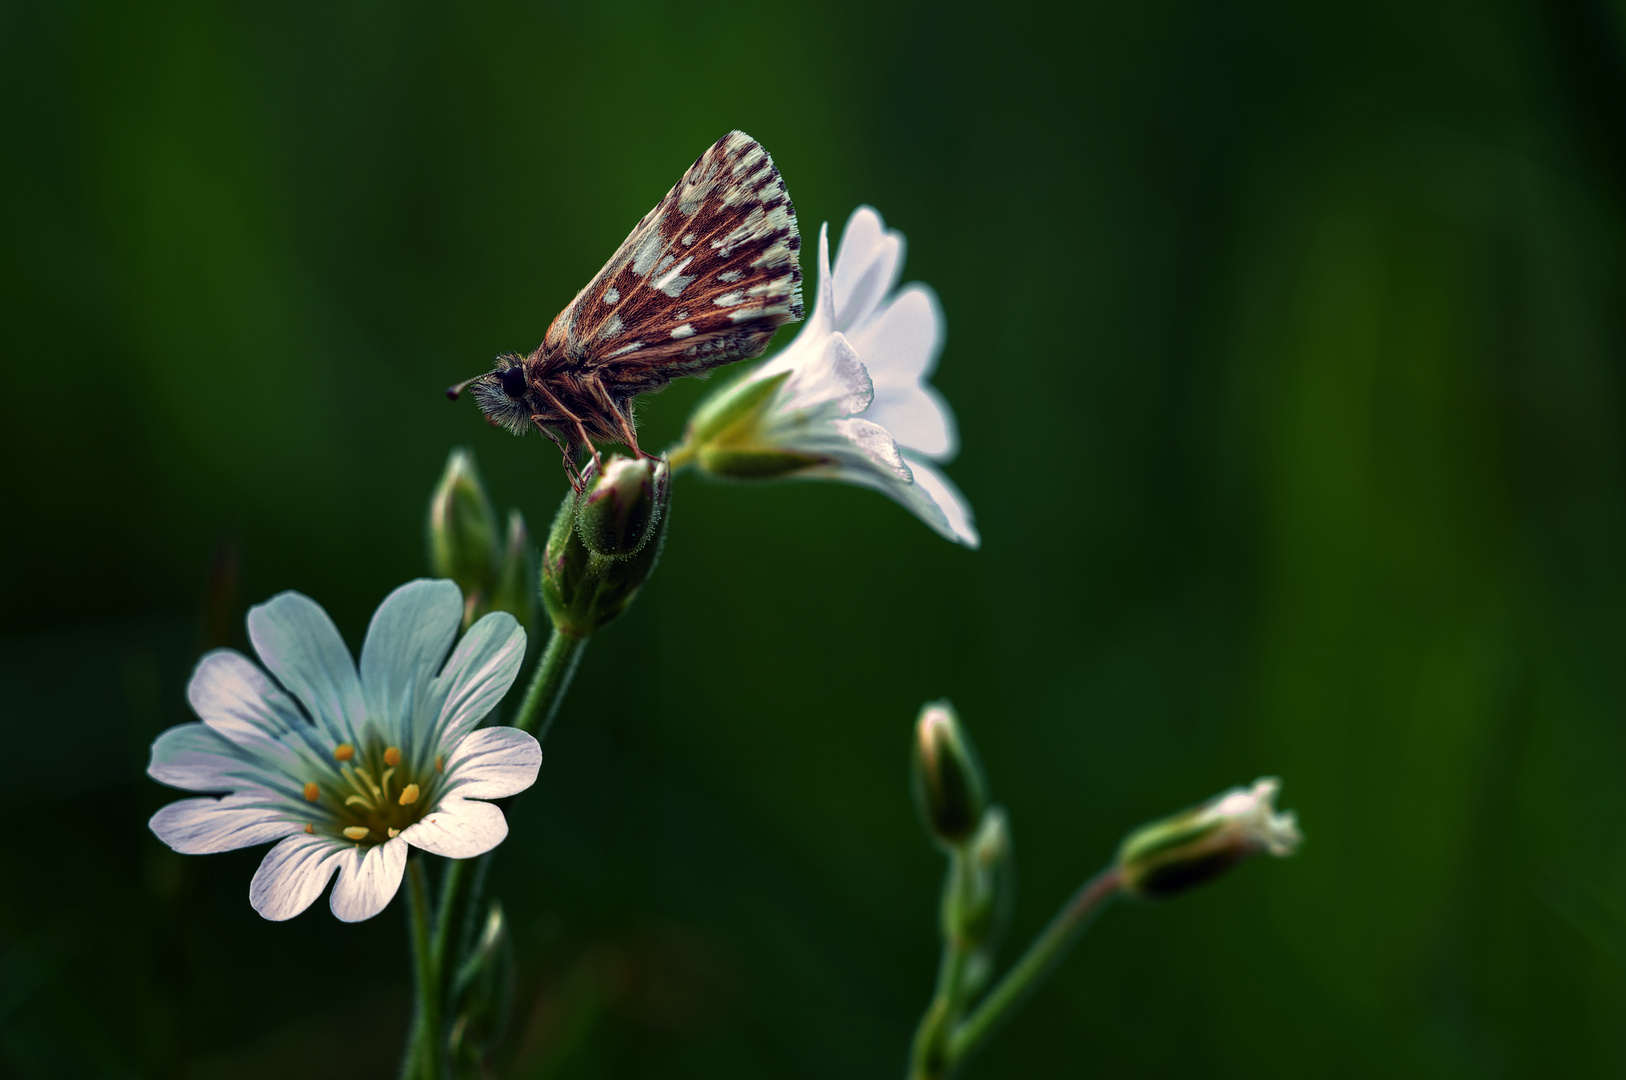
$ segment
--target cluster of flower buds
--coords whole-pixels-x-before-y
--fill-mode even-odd
[[[1303,841],[1294,812],[1276,812],[1274,803],[1282,783],[1276,777],[1259,778],[1251,788],[1236,787],[1199,806],[1133,831],[1121,845],[1117,862],[1123,892],[1144,898],[1168,898],[1217,878],[1236,865],[1264,853],[1279,857],[1292,854]]]
[[[588,468],[582,490],[566,495],[550,531],[542,561],[541,591],[544,604],[557,631],[577,638],[589,637],[627,609],[658,560],[669,510],[671,470],[665,459],[629,459],[617,456]]]
[[[428,543],[433,576],[452,579],[461,588],[465,604],[463,624],[465,628],[490,611],[508,611],[527,627],[533,623],[536,611],[533,551],[525,521],[518,509],[510,510],[505,535],[499,533],[496,513],[480,479],[472,453],[458,447],[452,451],[431,499],[428,517]]]

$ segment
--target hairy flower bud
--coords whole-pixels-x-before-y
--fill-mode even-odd
[[[982,821],[987,798],[980,764],[961,723],[948,701],[940,701],[924,705],[917,721],[913,749],[913,786],[918,810],[927,829],[939,843],[956,848],[971,837]]]
[[[577,526],[583,543],[596,555],[624,559],[636,555],[654,535],[667,494],[671,471],[664,459],[631,459],[615,456],[606,463],[601,474],[589,466],[587,484],[578,505]]]
[[[1258,779],[1251,788],[1236,787],[1199,806],[1134,831],[1123,842],[1117,859],[1124,892],[1147,899],[1174,896],[1218,877],[1237,864],[1264,852],[1279,857],[1292,854],[1303,841],[1293,812],[1276,813],[1274,802],[1282,782],[1275,777]]]
[[[543,602],[557,631],[576,637],[588,637],[626,610],[658,560],[669,512],[670,492],[663,463],[652,486],[651,524],[648,536],[632,555],[614,556],[596,553],[584,543],[578,517],[589,495],[596,488],[589,470],[589,482],[582,493],[567,494],[553,522],[542,560],[541,589]]]
[[[451,452],[432,496],[428,518],[428,536],[431,568],[434,576],[453,579],[472,606],[480,606],[489,595],[500,557],[498,522],[479,476],[472,454],[462,448],[454,448]]]
[[[507,535],[501,566],[496,578],[489,604],[490,610],[502,610],[512,614],[527,628],[531,627],[536,617],[537,602],[535,553],[523,515],[516,507],[509,512]]]

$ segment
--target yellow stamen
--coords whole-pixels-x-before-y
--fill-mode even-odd
[[[420,792],[419,785],[413,783],[405,786],[399,798],[399,804],[404,806],[415,803],[419,797]]]
[[[437,772],[444,772],[444,755],[437,755],[434,762],[434,767]]]
[[[336,760],[343,762],[351,760],[355,754],[355,747],[351,744],[347,743],[343,743],[336,746],[333,753]]]
[[[303,795],[306,801],[314,803],[319,799],[319,788],[316,782],[312,781],[305,784],[303,788]]]
[[[394,772],[394,768],[386,769],[381,779],[382,793],[383,798],[387,800],[387,794],[390,780]]]
[[[355,841],[359,841],[363,839],[368,835],[369,831],[366,827],[358,826],[350,826],[343,830],[345,836]]]
[[[345,805],[359,805],[370,808],[373,808],[373,802],[359,795],[353,795],[346,798]]]
[[[384,761],[387,766],[394,766],[398,765],[401,759],[401,751],[397,748],[392,746],[387,748],[384,753]]]
[[[399,835],[400,830],[395,828],[387,828],[388,837],[392,839]]]
[[[307,834],[314,834],[314,826],[308,822],[304,828],[304,832]]]

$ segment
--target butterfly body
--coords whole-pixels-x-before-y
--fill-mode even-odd
[[[674,377],[703,374],[722,364],[761,355],[778,326],[803,317],[796,216],[782,180],[765,149],[738,130],[714,143],[631,233],[606,265],[553,320],[540,346],[530,354],[499,355],[492,371],[471,381],[476,400],[491,422],[519,434],[536,427],[559,445],[574,486],[581,484],[577,460],[583,448],[596,454],[596,442],[618,442],[638,451],[632,409],[637,396],[662,390]]]

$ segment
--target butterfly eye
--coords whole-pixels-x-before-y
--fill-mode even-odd
[[[518,400],[524,395],[526,388],[526,381],[523,367],[517,365],[504,370],[499,375],[504,392],[508,397]]]

